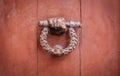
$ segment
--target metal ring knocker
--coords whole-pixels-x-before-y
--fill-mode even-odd
[[[44,26],[44,27],[40,36],[40,43],[43,49],[47,51],[51,54],[58,56],[64,55],[69,53],[76,47],[78,39],[77,40],[77,35],[74,29],[76,27],[81,27],[79,22],[75,22],[71,21],[69,22],[65,22],[64,18],[51,18],[49,19],[44,21],[40,21],[39,24],[40,26]],[[47,39],[48,33],[50,30],[51,34],[58,35],[60,35],[66,32],[67,31],[67,27],[69,27],[69,31],[70,41],[69,45],[65,48],[63,50],[62,46],[58,45],[55,45],[53,48],[48,44]]]

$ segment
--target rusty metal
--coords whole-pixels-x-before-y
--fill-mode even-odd
[[[71,21],[69,22],[65,22],[64,18],[50,18],[50,19],[42,21],[39,22],[40,27],[41,26],[44,26],[44,30],[43,28],[41,35],[40,36],[40,43],[43,49],[54,55],[55,55],[59,56],[64,55],[69,53],[76,47],[78,39],[77,40],[77,35],[74,29],[74,28],[81,27],[79,22],[75,22]],[[53,48],[48,44],[47,40],[48,32],[50,31],[52,34],[59,35],[66,32],[67,31],[67,27],[69,27],[69,31],[70,41],[69,45],[65,48],[61,48],[63,47],[59,45],[55,45]]]

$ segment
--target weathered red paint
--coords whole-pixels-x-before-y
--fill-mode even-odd
[[[37,47],[37,38],[36,40],[37,33],[36,29],[37,23],[36,24],[37,18],[37,14],[36,16],[37,10],[37,6],[36,8],[37,1],[33,0],[0,0],[0,76],[36,76],[37,72],[37,68],[36,63],[37,65],[37,58],[36,60],[37,55],[37,51],[36,53]]]
[[[119,34],[120,30],[119,22],[120,18],[120,11],[119,7],[120,3],[119,0],[82,0],[82,38],[81,35],[81,30],[79,29],[76,30],[80,40],[78,45],[76,49],[71,53],[65,56],[59,57],[54,57],[50,55],[42,49],[39,43],[39,35],[42,29],[41,27],[37,27],[37,24],[38,20],[42,20],[47,19],[53,17],[65,17],[66,20],[69,20],[80,21],[80,0],[0,0],[0,76],[119,76],[120,68],[119,63],[120,65],[120,49],[119,44],[120,46],[120,38]],[[49,35],[48,40],[49,43],[52,47],[56,44],[60,44],[65,47],[69,42],[68,32],[62,36],[55,36]]]
[[[120,49],[118,49],[119,45],[117,44],[119,43],[118,41],[120,37],[119,32],[119,27],[120,29],[119,22],[118,18],[120,17],[119,15],[120,13],[118,7],[119,9],[119,0],[86,0],[82,0],[82,9],[83,23],[82,40],[81,57],[81,76],[116,76],[120,76],[120,75],[118,75],[119,63],[118,65],[119,54],[118,52]]]

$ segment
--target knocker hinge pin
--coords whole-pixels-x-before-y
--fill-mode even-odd
[[[60,35],[64,34],[67,30],[67,27],[74,28],[80,28],[81,26],[80,22],[76,22],[72,21],[66,22],[64,18],[50,18],[50,19],[42,21],[39,21],[39,26],[48,27],[49,27],[50,31],[51,34],[56,35]]]
[[[67,27],[77,28],[81,28],[81,26],[80,22],[77,22],[72,21],[68,22],[64,22]],[[48,27],[50,25],[48,21],[49,20],[45,20],[43,21],[39,21],[38,25],[44,27]]]

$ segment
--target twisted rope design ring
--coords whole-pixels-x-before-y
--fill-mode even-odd
[[[49,29],[49,27],[44,27],[41,33],[41,35],[40,35],[40,43],[43,49],[45,50],[51,54],[53,55],[56,55],[56,56],[61,56],[61,55],[64,55],[70,53],[71,51],[73,51],[74,48],[77,46],[77,42],[78,42],[77,35],[73,27],[71,27],[69,29],[70,42],[69,45],[66,48],[62,48],[62,46],[59,45],[55,45],[53,48],[48,44],[48,42],[47,42],[48,33],[50,29]],[[43,24],[43,22],[41,22],[41,26]],[[47,23],[44,23],[44,24],[47,24]],[[66,27],[64,27],[64,30]],[[44,21],[45,22],[45,21]],[[47,21],[46,22],[47,22]]]

